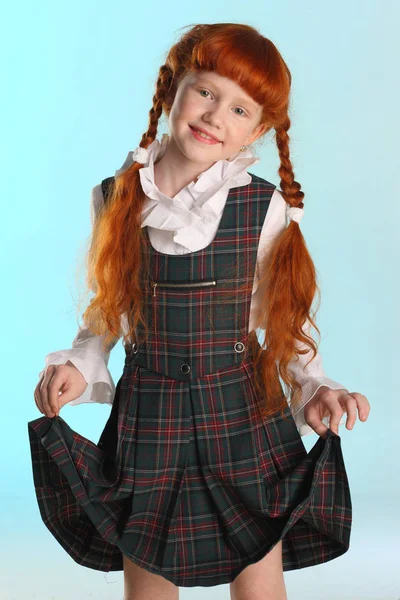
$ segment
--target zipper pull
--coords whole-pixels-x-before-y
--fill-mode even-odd
[[[157,296],[156,295],[156,290],[157,282],[153,282],[153,297]]]

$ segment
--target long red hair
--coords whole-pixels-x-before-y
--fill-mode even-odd
[[[303,207],[304,194],[299,183],[295,181],[289,150],[289,130],[291,122],[288,114],[291,74],[276,46],[252,27],[244,24],[219,23],[195,25],[169,50],[165,63],[160,68],[150,111],[148,129],[142,136],[140,147],[147,148],[156,137],[159,119],[164,112],[168,117],[179,82],[184,75],[193,70],[213,71],[236,82],[263,108],[261,123],[268,125],[267,131],[273,127],[280,160],[279,172],[281,192],[286,202],[294,207]],[[317,355],[317,343],[302,330],[306,321],[320,333],[311,313],[314,296],[319,289],[316,282],[316,271],[298,223],[291,221],[265,259],[259,284],[265,291],[257,327],[265,331],[265,342],[260,346],[254,331],[248,337],[253,352],[254,380],[260,398],[266,399],[260,407],[265,418],[285,409],[286,397],[290,395],[292,407],[299,404],[301,396],[301,387],[291,374],[288,365],[297,355],[312,352],[312,359]],[[87,286],[96,293],[83,315],[85,324],[97,335],[104,335],[104,349],[114,342],[116,337],[123,337],[126,343],[136,340],[135,333],[139,324],[148,332],[142,305],[144,282],[148,281],[149,267],[144,250],[147,242],[140,220],[145,198],[140,182],[139,173],[142,164],[136,162],[117,176],[109,197],[94,224],[87,259]],[[124,312],[127,316],[128,332],[122,332],[121,316]],[[286,390],[284,395],[279,376]],[[244,291],[250,293],[248,284]]]

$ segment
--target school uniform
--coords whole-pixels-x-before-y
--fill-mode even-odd
[[[149,147],[149,164],[139,170],[141,184],[147,198],[142,217],[142,226],[146,226],[152,246],[160,252],[173,255],[185,254],[208,246],[216,235],[229,190],[234,187],[245,187],[253,180],[247,169],[261,160],[249,148],[244,152],[238,152],[232,161],[220,160],[201,174],[197,181],[187,185],[172,199],[161,192],[154,182],[154,161],[164,154],[168,141],[168,134],[163,134],[161,141],[155,140]],[[72,405],[92,402],[113,404],[116,387],[108,367],[109,355],[120,338],[115,337],[108,347],[108,351],[104,352],[102,346],[103,337],[94,334],[83,324],[78,330],[70,348],[50,352],[45,358],[45,366],[39,373],[40,380],[48,365],[64,364],[69,360],[80,370],[88,384],[83,394],[67,404]],[[249,332],[257,328],[263,338],[263,332],[258,328],[259,314],[264,291],[259,284],[264,260],[268,258],[272,244],[287,226],[286,213],[286,204],[281,192],[271,183],[272,191],[269,207],[259,237],[249,317]],[[304,420],[304,407],[314,396],[322,385],[332,389],[347,389],[344,385],[326,375],[320,353],[307,365],[312,355],[309,351],[288,364],[289,369],[301,386],[301,401],[297,407],[291,407],[294,420],[301,436],[316,433]],[[90,213],[92,227],[104,203],[102,187],[99,183],[91,192]],[[132,164],[132,152],[129,152],[121,168],[115,171],[116,176]],[[122,314],[121,323],[124,334],[128,331],[126,316]],[[324,417],[323,423],[329,427],[329,417]],[[308,323],[303,329],[309,334]],[[341,426],[345,421],[345,415],[340,422]],[[299,348],[306,348],[299,343]]]
[[[256,287],[260,237],[277,187],[240,167],[220,185],[230,166],[227,160],[211,167],[220,187],[208,200],[217,196],[221,204],[199,200],[194,211],[173,202],[184,195],[163,202],[151,196],[154,191],[153,159],[164,149],[165,136],[161,144],[156,140],[149,149],[153,155],[148,166],[140,170],[141,182],[149,201],[143,218],[151,269],[150,283],[145,286],[144,310],[150,331],[147,339],[125,346],[125,365],[113,395],[112,410],[97,445],[71,429],[61,416],[53,419],[43,416],[28,423],[35,489],[42,519],[53,535],[78,564],[101,571],[123,570],[123,553],[138,565],[183,587],[213,586],[231,582],[247,565],[257,562],[282,539],[283,571],[307,567],[331,560],[348,551],[352,516],[350,491],[341,448],[341,438],[330,430],[307,454],[298,426],[288,403],[283,414],[262,418],[253,380],[254,376],[249,340],[256,332],[249,326],[254,293],[239,294],[239,286],[248,281]],[[174,254],[155,248],[153,233],[165,225],[164,239],[186,247],[197,242],[192,230],[202,231],[203,216],[217,228],[211,241],[204,238],[199,248]],[[102,196],[105,201],[114,177],[102,181]],[[96,382],[92,383],[90,401],[95,401]],[[204,172],[197,181],[207,189]],[[80,358],[83,365],[90,353],[82,352]],[[248,156],[236,160],[255,160]],[[194,184],[185,190],[194,192]]]

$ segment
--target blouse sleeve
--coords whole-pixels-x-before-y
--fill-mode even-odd
[[[315,395],[319,388],[325,386],[330,389],[346,389],[343,385],[327,377],[323,367],[321,354],[318,352],[314,359],[306,366],[312,355],[311,348],[306,354],[298,355],[298,360],[292,360],[288,366],[290,372],[301,385],[301,401],[297,408],[293,407],[292,415],[301,436],[316,433],[306,422],[304,416],[304,407]],[[281,234],[286,227],[286,203],[280,191],[276,189],[273,193],[260,236],[255,277],[253,289],[250,328],[254,329],[257,324],[261,301],[264,296],[264,292],[258,282],[261,277],[261,259],[264,263],[273,241]],[[321,420],[329,428],[329,415]],[[309,321],[303,331],[310,336]],[[308,347],[299,343],[297,348],[302,349]],[[345,423],[345,415],[343,415],[339,425]]]
[[[116,344],[119,338],[115,336],[104,352],[102,345],[106,335],[100,336],[91,332],[87,326],[83,325],[79,327],[74,339],[70,348],[49,353],[45,358],[45,367],[39,374],[40,379],[49,365],[56,365],[65,364],[69,361],[82,373],[88,385],[83,394],[67,404],[74,405],[91,402],[105,403],[112,404],[115,393],[115,385],[108,367],[109,358],[111,351]],[[92,228],[96,217],[103,203],[101,185],[99,184],[92,189],[90,203],[90,218]]]

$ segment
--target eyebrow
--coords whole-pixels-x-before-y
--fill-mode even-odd
[[[206,78],[201,75],[198,75],[196,80],[195,81],[196,84],[202,83],[210,85],[214,87],[219,91],[220,91],[217,85],[210,80]],[[238,96],[237,101],[243,104],[246,104],[256,110],[257,106],[253,101],[252,101],[243,97],[239,98]]]

